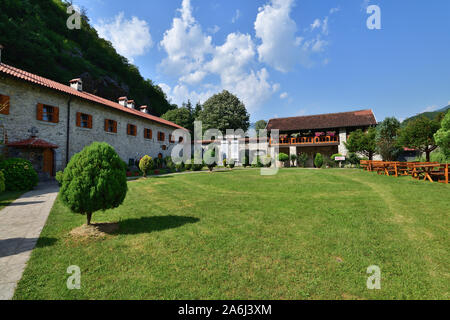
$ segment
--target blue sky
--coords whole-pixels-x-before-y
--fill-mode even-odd
[[[251,114],[251,121],[262,119],[354,110],[372,108],[379,122],[389,115],[401,119],[426,110],[434,110],[450,104],[450,1],[364,0],[264,0],[247,1],[229,0],[225,1],[207,0],[75,0],[74,4],[86,8],[89,18],[101,36],[111,41],[116,49],[135,64],[145,78],[149,78],[161,86],[171,100],[178,104],[190,98],[194,103],[198,100],[203,101],[216,92],[227,89],[243,100]],[[378,5],[381,11],[381,30],[368,30],[366,22],[370,15],[366,11],[367,5]]]

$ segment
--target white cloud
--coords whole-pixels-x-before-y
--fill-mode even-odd
[[[311,25],[311,30],[313,30],[320,27],[321,25],[321,20],[319,19],[315,19],[313,23]]]
[[[216,25],[213,26],[215,27],[211,27],[207,29],[208,32],[213,34],[217,33],[220,29],[220,27]]]
[[[282,99],[286,99],[288,97],[288,93],[286,92],[284,92],[280,94],[280,98]]]
[[[241,15],[240,11],[241,10],[237,9],[234,16],[233,17],[231,21],[233,24],[238,21]]]
[[[297,36],[296,38],[297,26],[290,16],[290,12],[293,4],[293,0],[271,0],[271,2],[260,8],[254,25],[257,38],[261,39],[261,43],[258,47],[259,60],[273,67],[277,70],[282,72],[286,72],[291,70],[298,60],[299,53]]]
[[[200,25],[192,15],[192,8],[189,0],[183,0],[182,7],[179,11],[182,15],[173,19],[172,27],[164,33],[164,37],[160,44],[167,54],[160,65],[165,72],[177,77],[177,83],[173,88],[165,84],[160,84],[164,91],[173,102],[179,104],[188,99],[192,101],[203,101],[213,94],[224,89],[228,90],[240,98],[249,110],[254,110],[273,94],[275,85],[269,81],[269,73],[265,68],[257,69],[252,68],[256,58],[256,51],[254,43],[250,35],[238,33],[229,33],[223,45],[213,46],[211,37],[204,34]],[[206,79],[211,80],[211,77],[218,79],[220,84],[214,83],[201,83]],[[194,85],[198,85],[195,90],[189,88]]]
[[[340,11],[340,7],[335,7],[337,8],[331,8],[329,12],[330,14],[330,15]]]
[[[440,107],[436,106],[429,106],[422,111],[421,112],[421,113],[428,112],[432,112],[438,109]]]
[[[110,41],[119,54],[123,55],[131,61],[133,61],[133,58],[144,54],[146,50],[152,47],[153,43],[149,28],[147,22],[134,16],[130,20],[124,19],[124,13],[120,12],[113,20],[100,20],[98,24],[94,24],[94,28],[96,29],[100,37],[104,38]]]
[[[211,44],[211,37],[204,34],[201,27],[192,16],[192,12],[190,0],[183,0],[182,7],[179,11],[181,14],[181,18],[177,17],[173,19],[172,28],[165,32],[163,39],[160,43],[161,47],[166,51],[167,57],[162,61],[161,65],[166,73],[176,75],[185,75],[189,73],[194,72],[202,65],[205,59],[205,55],[212,52],[213,48]]]

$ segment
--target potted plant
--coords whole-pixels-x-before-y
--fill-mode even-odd
[[[288,160],[289,162],[289,156],[287,154],[283,153],[279,153],[278,156],[278,161],[277,166],[280,167],[286,167],[287,165]]]

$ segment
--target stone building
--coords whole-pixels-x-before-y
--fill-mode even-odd
[[[315,115],[273,119],[269,120],[266,129],[269,131],[275,129],[279,130],[279,139],[275,141],[271,138],[270,143],[271,150],[278,146],[280,153],[284,153],[288,155],[295,154],[306,153],[308,156],[307,166],[314,167],[313,161],[317,153],[330,157],[331,155],[339,153],[345,157],[348,153],[344,143],[352,131],[359,129],[366,130],[370,127],[378,125],[372,110],[355,111]]]
[[[83,91],[81,79],[75,79],[66,85],[49,80],[5,64],[0,63],[0,137],[3,141],[3,151],[9,157],[21,157],[29,159],[41,176],[54,176],[55,172],[64,169],[72,156],[94,141],[108,142],[126,163],[131,163],[147,154],[153,157],[164,157],[169,156],[174,145],[180,141],[187,130],[173,123],[149,114],[147,106],[142,106],[137,109],[135,103],[125,97],[120,98],[117,103]]]

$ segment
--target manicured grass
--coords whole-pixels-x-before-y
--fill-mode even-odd
[[[6,191],[2,193],[0,193],[0,210],[7,206],[21,196],[24,192],[25,191]]]
[[[413,180],[409,177],[398,178],[382,176],[357,170],[336,169],[322,170],[284,169],[275,176],[261,176],[258,170],[240,170],[225,172],[187,174],[145,179],[129,182],[129,192],[123,206],[117,209],[94,214],[94,222],[120,222],[120,231],[101,240],[75,240],[69,234],[70,230],[84,223],[85,217],[70,213],[58,200],[53,208],[46,226],[15,294],[15,299],[432,299],[449,299],[449,229],[450,225],[449,212],[450,186]],[[368,290],[366,269],[372,265],[380,266],[382,275],[381,290]],[[81,269],[81,290],[68,290],[66,268],[77,264]]]

